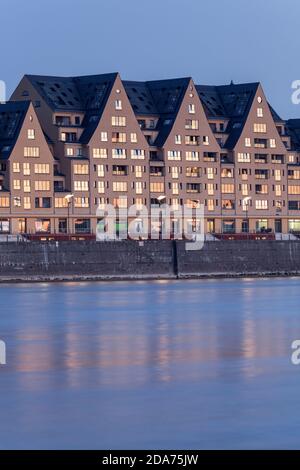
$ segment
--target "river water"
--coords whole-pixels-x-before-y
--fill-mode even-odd
[[[6,342],[8,364],[0,366],[0,449],[163,449],[300,448],[300,366],[291,365],[291,343],[300,337],[300,279],[262,279],[46,284],[48,283],[0,285],[0,338]]]

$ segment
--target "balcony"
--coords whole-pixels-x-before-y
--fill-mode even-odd
[[[203,158],[204,162],[217,162],[217,153],[211,152],[204,152]]]

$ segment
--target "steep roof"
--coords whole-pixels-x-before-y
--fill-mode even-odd
[[[100,109],[108,87],[110,86],[111,82],[115,80],[117,73],[74,77],[43,76],[37,75],[24,75],[35,88],[41,96],[53,110],[68,111],[83,111],[91,109]]]
[[[23,124],[26,114],[30,105],[29,101],[17,101],[15,102],[8,102],[4,104],[0,104],[0,159],[8,159],[15,144],[17,140],[18,136]]]
[[[291,138],[292,148],[299,150],[300,148],[300,119],[288,119],[290,120],[286,121],[286,125],[287,131]]]
[[[229,134],[225,145],[228,149],[233,149],[241,134],[246,121],[256,92],[260,83],[256,82],[254,83],[238,84],[234,84],[219,86],[196,86],[197,91],[206,111],[208,117],[223,118],[229,119],[229,123],[227,127],[226,132]]]

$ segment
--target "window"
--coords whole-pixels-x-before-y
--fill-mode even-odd
[[[122,110],[122,101],[120,100],[115,100],[115,109],[118,110]]]
[[[107,149],[105,148],[93,148],[93,157],[96,158],[107,158]]]
[[[23,188],[24,192],[31,192],[31,187],[30,180],[24,180],[23,183]]]
[[[185,156],[186,154],[186,160],[189,161],[199,161],[199,153],[196,151],[186,151]]]
[[[125,159],[126,157],[126,149],[115,148],[113,149],[112,150],[112,158],[120,158]]]
[[[207,178],[210,179],[214,179],[214,169],[210,167],[208,168],[207,169]]]
[[[122,116],[112,116],[111,118],[111,122],[112,126],[118,126],[122,127],[126,126],[126,117]]]
[[[281,170],[277,169],[275,171],[275,181],[281,181]]]
[[[255,203],[255,208],[258,210],[267,210],[268,208],[268,201],[266,200],[256,200]]]
[[[289,231],[291,232],[295,231],[296,232],[300,232],[300,220],[296,220],[298,219],[294,220],[289,220],[288,223]]]
[[[144,159],[145,157],[145,151],[142,149],[132,149],[131,152],[131,158],[134,159]]]
[[[255,133],[266,133],[267,131],[267,127],[265,123],[254,123],[253,129]]]
[[[201,184],[199,183],[187,183],[186,186],[186,192],[191,193],[200,193],[201,191]]]
[[[178,179],[179,177],[179,167],[171,167],[171,174],[173,179]]]
[[[135,133],[131,133],[130,135],[131,143],[137,143],[137,134]]]
[[[85,164],[75,164],[74,167],[74,174],[88,175],[89,173],[89,165]]]
[[[168,150],[167,157],[168,155],[168,160],[181,160],[181,151],[174,150],[170,150],[169,152]]]
[[[249,162],[249,163],[251,162],[251,158],[250,153],[238,153],[237,156],[238,162]]]
[[[49,174],[50,172],[50,165],[48,164],[35,164],[34,166],[34,170],[35,174]],[[25,173],[25,168],[24,170],[24,175]],[[31,172],[27,173],[25,174],[31,174],[29,173]]]
[[[113,191],[116,192],[126,192],[127,190],[127,182],[115,181],[113,183]]]
[[[188,110],[189,114],[195,114],[195,105],[193,104],[189,104],[188,106]]]
[[[186,176],[189,177],[200,177],[202,172],[201,168],[195,167],[187,167],[186,170]]]
[[[49,191],[50,189],[50,181],[35,181],[35,191]],[[25,184],[25,181],[24,182]],[[25,189],[24,190],[25,192]]]
[[[37,233],[50,233],[50,220],[48,219],[37,219],[35,222],[35,229]]]
[[[64,197],[56,197],[55,200],[55,208],[64,208],[68,206],[68,202],[66,198]]]
[[[181,142],[181,135],[175,135],[175,144],[181,144],[182,140]]]
[[[259,169],[255,170],[255,178],[258,179],[268,179],[269,177],[269,171],[266,169]]]
[[[13,165],[13,172],[15,173],[19,173],[20,171],[20,163],[18,162],[14,162]]]
[[[24,157],[39,157],[39,147],[24,147]]]
[[[207,191],[208,195],[214,195],[214,185],[213,183],[209,183],[208,185],[207,183]]]
[[[275,185],[275,195],[277,196],[281,196],[282,194],[282,192],[281,185]]]
[[[178,195],[179,193],[179,186],[177,182],[173,182],[171,185],[172,193],[174,195]]]
[[[288,179],[292,179],[299,180],[300,178],[300,170],[288,170]]]
[[[270,138],[270,148],[276,148],[276,140],[272,138],[271,140]]]
[[[198,145],[199,140],[198,136],[194,136],[186,135],[185,138],[185,144],[188,145]]]
[[[245,146],[247,147],[251,147],[251,138],[247,137],[245,139]]]
[[[249,193],[248,188],[248,184],[245,184],[245,183],[241,185],[241,191],[243,196],[248,196]]]
[[[143,173],[143,167],[141,166],[135,166],[135,176],[138,178],[142,177]]]
[[[1,197],[0,195],[0,207],[2,208],[6,208],[10,207],[10,204],[9,197]]]
[[[135,183],[135,186],[136,194],[142,194],[143,189],[142,184],[143,183],[139,181]]]
[[[74,191],[88,191],[89,189],[89,182],[87,181],[79,180],[75,180],[74,183]]]
[[[0,219],[0,233],[9,233],[10,231],[10,223],[8,219]]]
[[[288,188],[288,194],[291,195],[300,195],[300,185],[289,185]]]
[[[116,198],[113,198],[113,204],[115,208],[127,208],[127,197],[120,197]],[[121,224],[117,223],[117,227],[121,228],[120,227]],[[127,231],[127,225],[126,224],[126,230],[125,227],[123,228]]]
[[[155,182],[151,182],[150,185],[150,192],[164,193],[164,183]]]
[[[112,142],[115,143],[126,143],[126,133],[113,132],[112,135]]]
[[[73,156],[74,154],[74,149],[71,147],[67,147],[66,150],[66,155],[69,156]]]
[[[214,211],[214,200],[212,199],[208,199],[207,202],[207,207],[208,211]]]
[[[75,197],[74,200],[74,207],[77,208],[88,208],[89,206],[89,198],[87,197]]]
[[[203,136],[203,145],[209,145],[209,137],[207,136]]]
[[[229,210],[234,210],[235,208],[235,201],[230,199],[226,199],[222,200],[222,209]]]
[[[100,138],[102,142],[104,142],[108,141],[108,133],[104,131],[105,132],[101,132]]]
[[[229,168],[222,168],[221,173],[221,177],[224,178],[233,178],[233,169]]]
[[[35,208],[51,208],[51,198],[49,197],[40,197],[42,198],[36,197],[35,200]]]
[[[185,122],[185,129],[187,129],[198,130],[199,126],[199,124],[198,120],[186,119]]]
[[[257,109],[257,117],[263,117],[263,108],[259,107]]]
[[[97,176],[100,177],[104,177],[105,175],[104,169],[104,165],[98,165],[96,166],[97,170]]]
[[[104,181],[98,181],[97,184],[98,193],[100,193],[101,194],[105,192],[105,185]]]
[[[30,175],[31,171],[30,170],[30,164],[28,163],[24,163],[23,166],[23,175],[26,176]]]
[[[295,155],[291,154],[289,155],[288,156],[288,162],[291,163],[295,163]]]
[[[29,197],[24,197],[24,209],[28,210],[31,209],[31,198]]]
[[[234,193],[234,184],[222,184],[221,187],[221,192],[225,194],[232,193]]]
[[[28,129],[27,132],[27,136],[29,140],[34,140],[35,138],[35,130],[33,129]]]
[[[268,194],[268,185],[264,184],[256,184],[255,186],[255,190],[256,194]]]
[[[21,188],[21,181],[18,179],[14,179],[13,182],[13,189],[16,190],[20,190]]]

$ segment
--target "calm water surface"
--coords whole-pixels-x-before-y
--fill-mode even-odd
[[[97,449],[134,448],[300,448],[300,368],[291,364],[291,342],[300,338],[300,279],[250,279],[190,281],[4,285],[0,286],[0,336],[7,344],[7,366],[0,366],[0,449],[24,448],[92,448]]]

